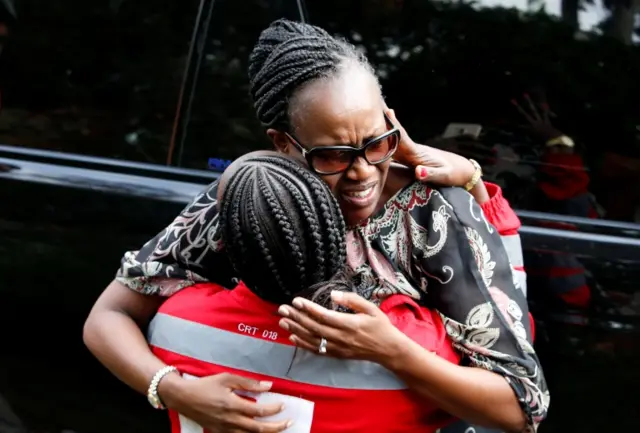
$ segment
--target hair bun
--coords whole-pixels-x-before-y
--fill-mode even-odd
[[[272,22],[266,29],[262,31],[254,48],[249,58],[249,62],[248,73],[250,81],[254,81],[255,77],[269,62],[267,61],[277,48],[283,44],[287,44],[299,38],[331,38],[330,34],[321,28],[308,24],[297,22],[282,18]]]
[[[363,66],[375,76],[371,67],[359,51],[352,45],[343,40],[334,37],[324,30],[316,26],[284,19],[280,19],[271,23],[269,27],[262,32],[249,57],[248,75],[250,82],[250,92],[258,118],[264,127],[283,129],[289,127],[288,120],[289,100],[296,90],[308,82],[321,77],[326,77],[338,71],[342,62],[350,59]]]

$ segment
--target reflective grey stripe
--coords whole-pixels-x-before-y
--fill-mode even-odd
[[[526,298],[527,295],[527,275],[524,271],[518,270],[513,270],[514,276],[514,278],[517,282],[518,286],[522,291],[524,294]]]
[[[520,237],[519,235],[509,235],[507,236],[502,236],[502,241],[508,255],[510,259],[512,266],[520,267],[524,265],[522,249]]]
[[[148,341],[153,346],[204,362],[302,383],[346,389],[377,390],[398,390],[407,388],[405,384],[391,372],[378,364],[366,361],[341,360],[325,356],[320,356],[308,351],[289,346],[207,326],[202,324],[163,314],[157,314],[149,326]]]

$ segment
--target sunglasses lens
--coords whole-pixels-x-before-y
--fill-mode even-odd
[[[320,174],[330,174],[342,172],[348,168],[352,160],[354,152],[346,150],[337,150],[316,148],[313,152],[311,161],[313,169]]]
[[[386,160],[395,152],[399,144],[399,135],[395,133],[384,138],[369,144],[365,152],[367,161],[371,164],[376,164]]]

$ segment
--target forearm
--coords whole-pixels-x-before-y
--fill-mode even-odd
[[[504,378],[497,374],[480,368],[466,367],[453,364],[424,349],[407,337],[400,345],[400,349],[381,362],[384,365],[405,381],[412,390],[421,396],[427,398],[452,415],[472,423],[509,432],[522,432],[526,425],[526,419],[514,393]]]
[[[93,321],[91,316],[84,326],[84,339],[85,343],[94,356],[110,371],[123,382],[142,394],[146,393],[154,373],[166,365],[153,355],[139,327],[129,318],[121,313],[113,312],[106,312],[101,314],[99,320]]]
[[[449,152],[426,145],[419,145],[414,143],[415,149],[415,165],[426,166],[428,167],[432,165],[434,160],[444,160],[448,161],[455,160],[456,172],[448,175],[444,184],[464,187],[474,175],[476,168],[470,160],[462,156]],[[482,205],[488,202],[491,197],[481,178],[473,188],[469,191],[478,203]]]
[[[487,189],[481,178],[474,187],[469,191],[476,201],[481,205],[487,203],[491,198]]]
[[[152,352],[141,330],[141,325],[145,325],[156,310],[161,300],[150,297],[140,298],[146,304],[139,309],[140,315],[133,315],[122,310],[106,307],[106,299],[109,291],[117,291],[132,297],[144,297],[136,293],[125,294],[130,290],[113,281],[104,293],[96,303],[85,323],[83,333],[84,342],[93,355],[109,370],[122,381],[140,393],[146,394],[149,385],[154,374],[165,365]],[[137,316],[135,321],[132,316]]]

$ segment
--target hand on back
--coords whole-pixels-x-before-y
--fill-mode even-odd
[[[261,421],[255,418],[272,416],[281,412],[285,406],[281,404],[260,404],[239,396],[235,391],[243,391],[253,393],[268,392],[272,384],[268,382],[261,382],[225,373],[191,380],[182,379],[177,382],[178,386],[173,386],[162,395],[162,389],[159,389],[160,395],[167,406],[200,425],[209,433],[245,433],[250,432],[273,433],[280,432],[286,429],[290,424],[289,420],[275,422]]]

